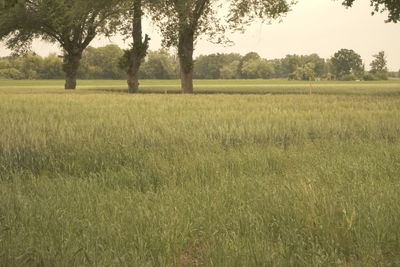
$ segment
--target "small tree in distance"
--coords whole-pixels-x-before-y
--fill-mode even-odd
[[[370,63],[371,68],[370,72],[371,74],[373,79],[376,80],[387,80],[389,75],[388,74],[387,62],[385,53],[386,52],[382,51],[372,57],[374,57],[374,60]]]
[[[382,51],[372,57],[376,58],[371,62],[370,67],[371,65],[371,72],[375,73],[380,72],[388,72],[386,55],[384,51]]]

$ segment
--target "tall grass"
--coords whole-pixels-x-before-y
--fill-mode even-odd
[[[400,98],[395,94],[377,96],[378,88],[357,95],[203,95],[188,96],[151,94],[131,96],[124,94],[89,91],[55,94],[51,91],[36,89],[33,95],[3,88],[0,101],[0,266],[215,266],[398,266],[400,261]]]

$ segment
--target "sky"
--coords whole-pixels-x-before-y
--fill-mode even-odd
[[[357,0],[352,9],[347,9],[342,6],[340,0],[299,0],[290,13],[280,22],[274,22],[268,25],[256,22],[249,26],[244,33],[229,34],[229,39],[235,43],[231,46],[217,45],[208,42],[205,38],[198,41],[196,45],[195,55],[215,53],[228,53],[232,52],[243,54],[253,51],[268,59],[282,58],[289,54],[307,54],[316,53],[325,58],[329,58],[337,51],[342,48],[352,49],[361,55],[367,68],[373,59],[373,55],[385,50],[387,56],[389,69],[393,71],[400,71],[400,24],[386,23],[387,14],[377,14],[371,17],[371,8],[368,0]],[[155,50],[161,48],[161,39],[156,28],[147,21],[144,26],[144,31],[152,37],[150,49]],[[60,53],[60,49],[56,46],[38,41],[33,45],[33,51],[43,56],[53,52]],[[110,39],[106,38],[97,38],[91,45],[97,47],[109,44],[117,44],[123,47],[127,47],[127,43],[123,41],[122,37],[117,36]],[[6,56],[11,52],[4,48],[4,44],[0,44],[0,56]]]

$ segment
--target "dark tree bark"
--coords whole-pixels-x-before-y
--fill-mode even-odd
[[[65,89],[68,90],[74,90],[76,89],[77,81],[77,75],[80,64],[80,61],[82,57],[82,52],[83,51],[79,50],[78,51],[74,51],[66,52],[64,56],[64,60],[63,69],[65,73]]]
[[[180,64],[181,74],[181,86],[183,94],[191,94],[194,92],[193,85],[193,75],[194,63],[193,59],[194,47],[194,31],[190,29],[186,29],[181,31],[179,37],[178,52]]]
[[[145,38],[143,40],[142,33],[142,18],[143,14],[142,7],[142,0],[133,0],[132,12],[133,16],[132,30],[133,44],[132,49],[128,52],[130,53],[128,65],[126,70],[128,77],[128,93],[137,93],[139,90],[139,70],[142,63],[147,54],[150,39],[148,35],[145,35]]]
[[[196,0],[194,8],[189,16],[186,11],[180,10],[179,15],[181,24],[179,29],[178,52],[179,59],[180,63],[181,73],[181,85],[183,94],[191,94],[194,92],[193,83],[193,78],[194,62],[193,58],[195,37],[196,31],[198,28],[200,19],[207,6],[210,2],[210,0]],[[187,18],[190,22],[186,24]]]

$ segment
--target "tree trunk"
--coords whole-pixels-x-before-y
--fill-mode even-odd
[[[190,29],[184,29],[180,34],[178,48],[178,54],[180,63],[181,75],[181,86],[183,94],[191,94],[194,92],[193,85],[193,73],[194,63],[193,59],[194,45],[194,31]]]
[[[135,70],[131,69],[128,73],[128,92],[132,94],[135,93],[137,93],[139,90],[139,76],[138,74],[139,70],[138,68]]]
[[[132,12],[133,16],[132,25],[132,31],[133,43],[132,48],[129,52],[129,60],[126,72],[128,76],[128,93],[137,93],[139,90],[139,71],[141,64],[145,57],[146,57],[150,39],[148,35],[146,35],[143,41],[142,34],[142,18],[143,14],[142,9],[142,0],[133,0]]]
[[[67,51],[64,56],[64,63],[63,67],[65,74],[65,89],[68,90],[72,90],[76,89],[76,85],[77,83],[76,81],[77,77],[78,69],[80,65],[80,61],[82,56],[82,52],[80,51],[69,52]]]
[[[193,70],[189,71],[190,72],[182,71],[181,69],[181,83],[182,93],[185,94],[191,94],[194,92],[193,83]]]
[[[74,90],[76,89],[77,81],[76,77],[76,73],[66,73],[65,78],[65,90]]]

